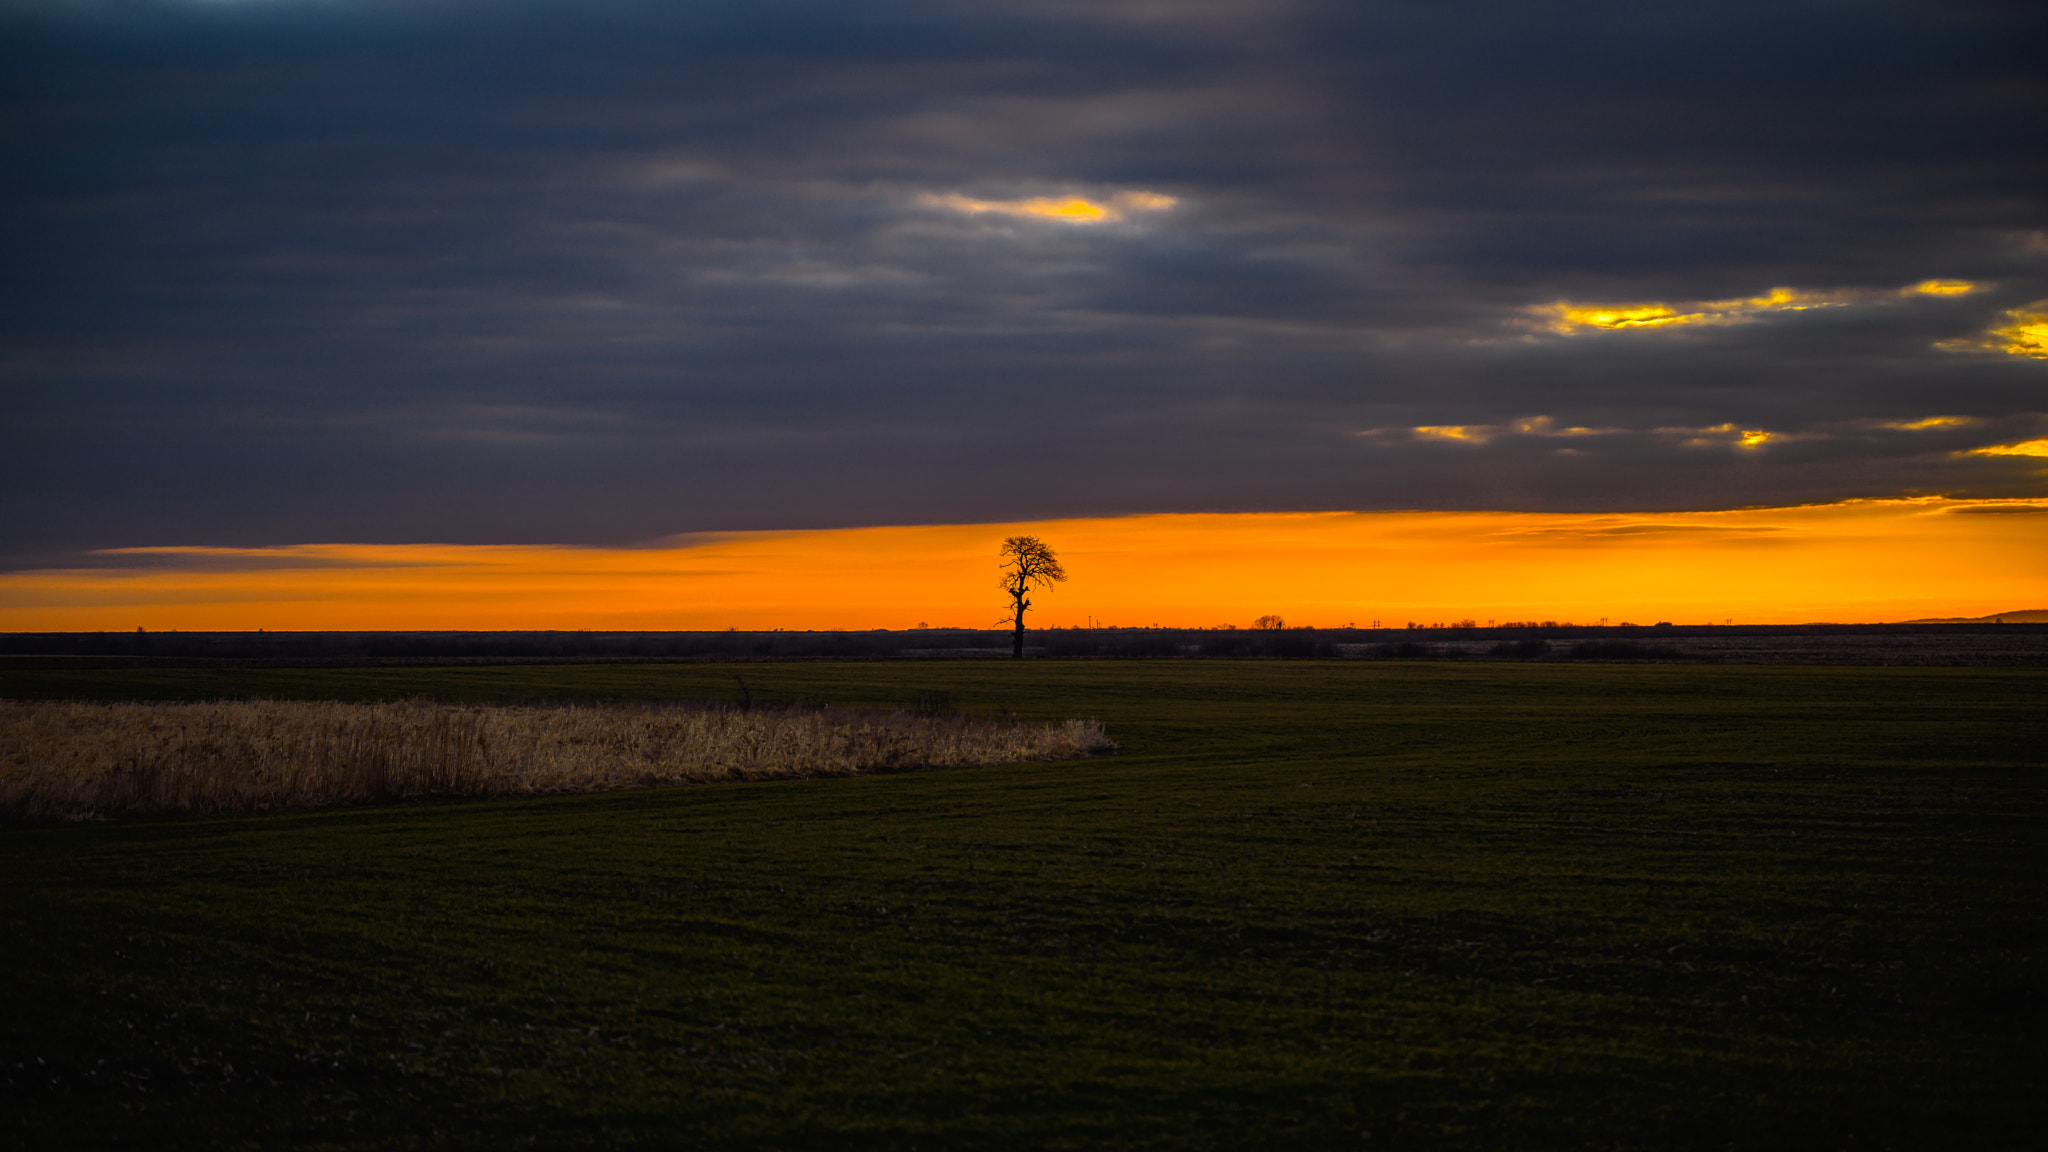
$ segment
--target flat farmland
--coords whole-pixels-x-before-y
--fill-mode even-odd
[[[0,825],[0,1124],[13,1147],[1400,1148],[1968,1148],[2033,1146],[2040,1132],[2048,834],[2048,669],[1046,659],[1041,661],[0,671],[0,698],[747,702],[1101,720],[1120,751],[1077,761],[480,801],[437,801],[264,815]]]

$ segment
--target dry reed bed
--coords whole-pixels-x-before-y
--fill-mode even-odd
[[[157,812],[227,812],[324,806],[423,797],[582,792],[715,781],[850,775],[878,771],[1070,758],[1114,746],[1095,720],[1042,725],[968,718],[830,709],[739,710],[669,705],[557,706],[468,706],[416,701],[373,703],[261,701],[191,703],[0,702],[0,816],[18,819],[88,819]]]

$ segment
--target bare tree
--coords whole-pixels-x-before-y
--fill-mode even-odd
[[[1013,642],[1013,658],[1021,659],[1024,653],[1025,613],[1031,605],[1029,594],[1034,588],[1047,588],[1066,579],[1064,568],[1051,548],[1036,536],[1022,535],[1006,538],[1001,549],[1003,573],[1000,586],[1012,599],[1014,633]]]
[[[1283,618],[1277,615],[1268,615],[1259,616],[1253,623],[1253,628],[1257,630],[1282,630],[1285,626]]]

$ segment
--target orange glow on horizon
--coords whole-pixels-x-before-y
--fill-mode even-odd
[[[1163,515],[1026,523],[738,533],[683,537],[645,548],[417,545],[311,545],[257,549],[137,549],[105,554],[114,567],[0,573],[0,628],[8,631],[183,630],[839,629],[998,626],[997,549],[1006,535],[1037,534],[1058,550],[1073,579],[1035,598],[1034,625],[1245,626],[1264,613],[1311,625],[1526,619],[1764,623],[1865,622],[2048,608],[2048,502],[1923,498],[1720,512],[1616,514],[1437,512]]]

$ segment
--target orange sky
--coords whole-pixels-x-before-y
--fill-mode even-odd
[[[306,545],[260,549],[141,549],[106,554],[126,567],[0,573],[0,630],[633,629],[838,629],[997,625],[1004,609],[996,584],[997,545],[1008,534],[1037,533],[1062,555],[1072,579],[1039,599],[1033,623],[1243,627],[1266,612],[1311,625],[1528,619],[1763,623],[1883,621],[2048,607],[2048,503],[1927,498],[1722,512],[1631,515],[1439,512],[1168,515],[1023,523],[716,534],[628,549],[428,545]]]

